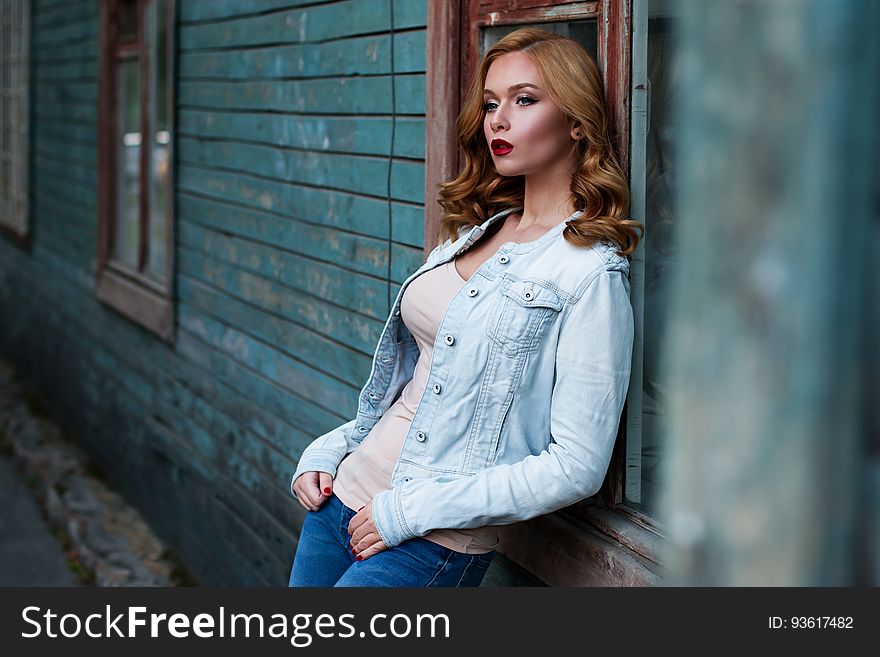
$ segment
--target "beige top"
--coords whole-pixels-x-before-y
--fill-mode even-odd
[[[408,286],[401,300],[401,318],[415,339],[420,351],[412,379],[406,384],[398,398],[381,417],[359,446],[345,457],[339,465],[332,490],[346,506],[356,511],[380,491],[391,489],[391,475],[428,379],[433,347],[438,329],[449,303],[466,281],[459,274],[452,260],[419,275]],[[499,545],[498,525],[469,529],[434,529],[423,538],[458,552],[472,554],[489,552]]]

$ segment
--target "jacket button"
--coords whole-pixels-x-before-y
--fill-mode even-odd
[[[399,309],[395,309],[393,314],[396,316],[400,315],[400,311]]]
[[[410,477],[404,477],[403,480],[404,482],[408,482],[412,480],[411,479]]]
[[[388,363],[391,362],[391,356],[387,355],[383,355],[385,356],[382,356],[382,360],[384,363]]]
[[[478,289],[476,288],[470,288],[468,291],[468,295],[472,297],[477,295],[478,291]]]
[[[418,431],[416,434],[416,440],[420,442],[424,442],[426,440],[426,436],[423,431]]]
[[[509,256],[507,255],[501,255],[498,260],[501,264],[505,264],[509,262]]]
[[[532,291],[533,290],[527,290],[523,293],[523,297],[527,300],[530,301],[533,299],[534,295]]]
[[[454,342],[454,338],[451,334],[447,334],[445,337],[445,341],[447,345],[452,345]]]
[[[367,432],[367,428],[362,426],[358,427],[358,429],[359,432],[363,433]]]
[[[433,386],[433,390],[434,392],[439,394],[441,390],[441,387],[439,383],[434,383]]]

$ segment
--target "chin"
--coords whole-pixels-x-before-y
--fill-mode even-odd
[[[499,175],[510,177],[521,175],[523,174],[519,167],[513,166],[506,162],[501,161],[501,162],[495,160],[494,164],[496,171]]]
[[[495,170],[499,176],[503,176],[506,178],[513,178],[517,176],[521,176],[525,173],[519,167],[505,166],[503,162],[499,167],[498,161],[495,164]]]

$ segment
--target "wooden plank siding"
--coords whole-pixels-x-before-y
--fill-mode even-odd
[[[304,512],[289,493],[289,480],[302,450],[318,435],[353,417],[379,333],[401,282],[424,261],[424,206],[426,6],[423,2],[358,0],[335,2],[189,0],[178,4],[178,79],[176,84],[175,271],[176,332],[169,344],[97,299],[93,280],[97,261],[99,49],[99,4],[91,0],[34,0],[32,30],[32,243],[26,247],[0,238],[0,354],[45,394],[72,438],[86,450],[109,481],[146,515],[202,585],[285,586]],[[490,580],[498,584],[535,583],[501,558]]]

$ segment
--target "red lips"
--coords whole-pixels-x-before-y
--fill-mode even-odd
[[[513,150],[513,145],[506,141],[502,139],[497,138],[491,140],[490,145],[492,150],[494,154],[499,155],[503,155],[508,153]]]

